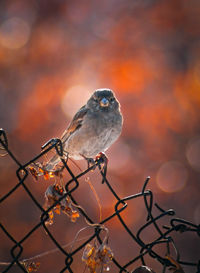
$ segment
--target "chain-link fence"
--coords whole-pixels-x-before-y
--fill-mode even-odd
[[[84,272],[102,272],[105,270],[115,272],[133,272],[136,268],[139,261],[142,266],[146,264],[146,258],[150,257],[158,263],[163,273],[169,270],[173,272],[184,272],[184,268],[190,268],[191,271],[200,273],[200,260],[194,261],[182,259],[181,251],[176,244],[176,235],[178,233],[186,237],[189,233],[197,237],[196,244],[200,243],[199,239],[200,235],[200,226],[194,224],[183,219],[176,218],[174,209],[165,210],[153,201],[153,194],[151,190],[147,190],[147,185],[150,178],[146,178],[141,192],[121,198],[114,189],[111,181],[108,181],[107,175],[107,166],[105,158],[100,156],[93,165],[90,164],[86,170],[75,174],[69,166],[68,162],[62,158],[63,153],[61,141],[58,139],[53,139],[43,146],[41,153],[23,165],[13,154],[9,147],[5,131],[1,128],[0,135],[0,142],[3,149],[8,155],[18,166],[16,173],[18,182],[11,190],[1,197],[1,204],[5,204],[9,199],[19,188],[23,188],[33,204],[40,210],[40,219],[34,227],[30,230],[19,241],[9,232],[9,228],[2,218],[1,229],[8,242],[13,244],[10,250],[9,262],[0,261],[1,272],[31,272],[36,271],[40,272],[40,265],[43,257],[51,253],[60,252],[63,254],[63,263],[59,272],[74,272],[75,256],[81,252],[82,257],[80,261],[85,267]],[[100,221],[97,224],[89,215],[86,208],[81,206],[75,196],[75,193],[80,186],[80,179],[95,169],[98,169],[101,179],[101,187],[106,187],[115,199],[115,204],[113,209],[113,213],[105,218],[100,217]],[[138,255],[134,255],[126,264],[122,264],[116,257],[109,245],[109,231],[106,225],[114,218],[116,218],[129,238],[129,243],[135,244],[138,249]],[[54,222],[54,214],[64,213],[69,217],[72,222],[76,222],[81,215],[85,220],[86,226],[80,230],[73,239],[69,250],[66,250],[66,246],[60,244],[51,231],[50,225]],[[54,243],[55,247],[53,250],[45,252],[29,259],[22,259],[25,254],[24,245],[26,242],[39,228],[43,228],[49,239]],[[145,224],[139,227],[134,233],[127,223],[122,214],[130,205],[129,201],[139,199],[144,203],[147,217]],[[27,177],[31,175],[37,180],[41,176],[47,179],[54,176],[55,183],[49,186],[45,193],[45,204],[41,205],[36,195],[32,192],[27,182]],[[47,171],[37,161],[51,150],[55,150],[62,160],[62,166],[54,171]],[[75,247],[79,233],[88,228],[92,230],[92,234],[84,239]],[[143,239],[143,234],[150,229],[156,239],[150,241]],[[64,170],[67,171],[71,178],[65,183],[62,174]],[[164,255],[160,253],[158,245],[164,247],[165,251]],[[92,188],[95,196],[98,202],[98,193]],[[123,249],[119,249],[117,255],[119,257]],[[153,208],[156,208],[157,214],[153,213]],[[166,224],[160,224],[160,220],[164,221]],[[147,266],[152,267],[148,262]],[[137,271],[140,272],[148,272],[146,271]]]

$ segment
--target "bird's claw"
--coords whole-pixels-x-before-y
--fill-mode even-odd
[[[88,168],[88,169],[92,167],[92,170],[95,170],[96,168],[96,161],[92,158],[87,158]]]
[[[94,161],[99,161],[97,160],[102,159],[104,164],[107,166],[108,162],[108,159],[105,153],[104,152],[100,152],[96,157],[96,160]]]
[[[100,153],[96,156],[96,161],[100,160],[98,159],[102,159],[102,161],[104,162],[100,163],[99,168],[102,172],[104,177],[103,178],[102,182],[103,184],[105,180],[104,179],[105,175],[106,176],[107,171],[108,159],[105,153],[102,152]]]
[[[99,165],[100,170],[104,172],[105,173],[106,173],[108,161],[108,159],[105,153],[101,152],[96,156],[95,160],[92,158],[87,158],[86,157],[82,155],[84,159],[86,159],[88,164],[88,169],[91,168],[91,170],[95,170],[98,162],[101,158],[102,160],[102,161]]]

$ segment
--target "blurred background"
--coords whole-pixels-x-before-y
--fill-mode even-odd
[[[40,0],[1,0],[0,5],[0,125],[7,133],[10,148],[20,162],[25,163],[38,154],[42,145],[52,137],[60,137],[78,108],[84,104],[95,89],[105,87],[113,89],[120,102],[124,120],[123,132],[120,138],[107,152],[109,160],[108,179],[121,198],[141,191],[146,176],[150,175],[151,179],[148,187],[154,192],[154,200],[165,209],[174,208],[177,217],[183,218],[196,224],[200,222],[199,182],[200,172],[200,2],[196,0],[109,0],[95,1]],[[2,223],[18,241],[40,220],[40,213],[23,189],[19,188],[1,207]],[[113,219],[107,226],[110,232],[109,244],[120,263],[124,264],[138,254],[138,249],[125,232],[117,219]],[[66,216],[55,216],[55,223],[50,229],[61,244],[70,243],[79,229],[87,225],[81,216],[74,225]],[[23,258],[28,258],[55,247],[41,227],[24,244]],[[197,234],[176,235],[176,242],[183,260],[197,262],[200,251]],[[127,210],[122,214],[133,233],[145,223],[146,213],[142,200],[129,201]],[[99,209],[93,194],[84,179],[74,196],[96,222],[99,217]],[[1,157],[0,161],[1,177],[1,191],[3,196],[18,183],[15,174],[17,166],[7,157]],[[101,184],[100,178],[95,172],[89,176],[101,200],[103,218],[114,212],[115,201],[106,187]],[[56,273],[64,267],[64,255],[58,253],[40,259],[41,265],[39,272]],[[45,189],[55,180],[45,181],[41,179],[36,183],[30,176],[26,182],[38,201],[43,205]],[[0,260],[7,262],[12,260],[9,251],[12,244],[1,230],[1,239]],[[74,263],[74,272],[84,272],[80,252]],[[157,235],[150,229],[144,235],[144,241],[149,242]],[[160,272],[159,264],[149,258],[148,263],[156,272]],[[191,268],[184,268],[186,273],[197,272]],[[83,170],[86,166],[86,162],[77,162]],[[118,272],[113,264],[109,272]],[[9,272],[21,272],[16,268],[12,268]],[[165,255],[164,249],[159,249],[161,255]],[[168,218],[164,218],[162,223],[167,224]],[[129,270],[136,268],[137,262]],[[79,237],[85,237],[84,231]]]

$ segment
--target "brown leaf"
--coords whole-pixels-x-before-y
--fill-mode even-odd
[[[40,264],[38,261],[37,263],[33,262],[28,263],[24,262],[23,264],[28,273],[35,271],[35,272],[39,269],[40,265]]]
[[[95,273],[97,268],[101,267],[102,268],[106,268],[108,272],[109,269],[107,269],[109,263],[110,263],[114,256],[110,248],[104,243],[102,245],[98,246],[97,244],[91,245],[92,244],[87,244],[84,250],[82,257],[82,261],[84,261],[90,273]]]
[[[72,222],[76,222],[77,218],[80,216],[78,212],[77,211],[73,209],[73,205],[71,199],[68,197],[64,198],[59,202],[59,203],[54,206],[54,211],[56,214],[60,214],[62,212],[61,211],[67,215],[70,219]],[[52,206],[53,206],[55,202],[59,200],[65,193],[65,189],[60,185],[59,184],[55,184],[48,187],[45,193],[45,201],[44,208],[47,209]],[[47,223],[48,224],[52,224],[53,222],[53,212],[52,209],[49,213],[50,218],[49,219]]]

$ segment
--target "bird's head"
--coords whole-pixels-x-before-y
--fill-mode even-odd
[[[87,105],[94,111],[99,111],[97,110],[106,111],[111,111],[119,109],[119,103],[116,98],[112,90],[104,88],[100,89],[97,89],[93,94],[88,101]]]

